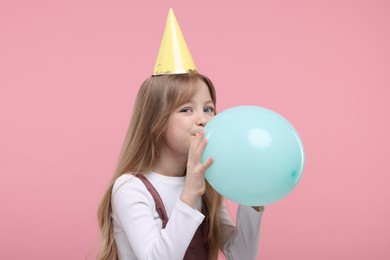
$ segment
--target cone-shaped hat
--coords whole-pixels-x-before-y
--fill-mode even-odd
[[[193,60],[174,14],[171,7],[168,14],[165,30],[154,69],[153,75],[174,74],[182,74],[192,72],[196,72],[196,67]]]

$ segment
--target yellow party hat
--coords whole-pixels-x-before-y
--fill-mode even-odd
[[[171,7],[168,14],[165,30],[162,41],[160,47],[157,59],[155,65],[153,75],[174,74],[183,74],[192,72],[196,72],[196,67],[194,63],[182,33],[172,9]]]

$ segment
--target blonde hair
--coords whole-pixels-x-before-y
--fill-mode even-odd
[[[132,118],[122,148],[114,175],[109,186],[100,203],[98,210],[98,221],[101,233],[101,247],[97,259],[100,260],[117,260],[117,250],[114,239],[112,220],[111,214],[112,210],[111,203],[112,188],[115,181],[118,177],[126,173],[130,173],[144,174],[151,171],[160,158],[161,154],[160,150],[167,124],[168,117],[173,110],[189,100],[198,90],[195,83],[202,81],[208,86],[212,100],[216,104],[216,96],[214,87],[212,83],[206,76],[196,73],[180,74],[156,76],[152,76],[146,79],[139,90],[134,107]],[[207,240],[209,248],[209,259],[217,259],[220,242],[220,225],[219,214],[222,201],[222,197],[206,182],[206,190],[202,198],[204,210],[207,214],[208,224]]]

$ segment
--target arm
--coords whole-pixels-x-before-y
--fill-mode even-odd
[[[204,216],[199,211],[195,210],[178,200],[177,201],[165,229],[161,229],[161,221],[155,211],[155,205],[152,197],[142,182],[136,178],[131,177],[126,180],[121,182],[122,178],[114,184],[112,200],[113,216],[120,225],[137,259],[183,259],[186,250],[196,230],[203,220]]]
[[[259,241],[261,220],[263,215],[264,207],[258,207],[259,211],[249,206],[239,205],[237,216],[237,221],[236,228],[233,224],[225,206],[222,208],[221,217],[221,229],[222,243],[221,247],[225,256],[228,260],[239,259],[256,259],[258,251],[258,245]]]

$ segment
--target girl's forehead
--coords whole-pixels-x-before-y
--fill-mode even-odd
[[[205,86],[201,88],[196,91],[191,95],[190,95],[185,98],[181,99],[179,106],[184,104],[191,103],[195,103],[210,104],[210,103],[214,104],[214,101],[206,84]]]

